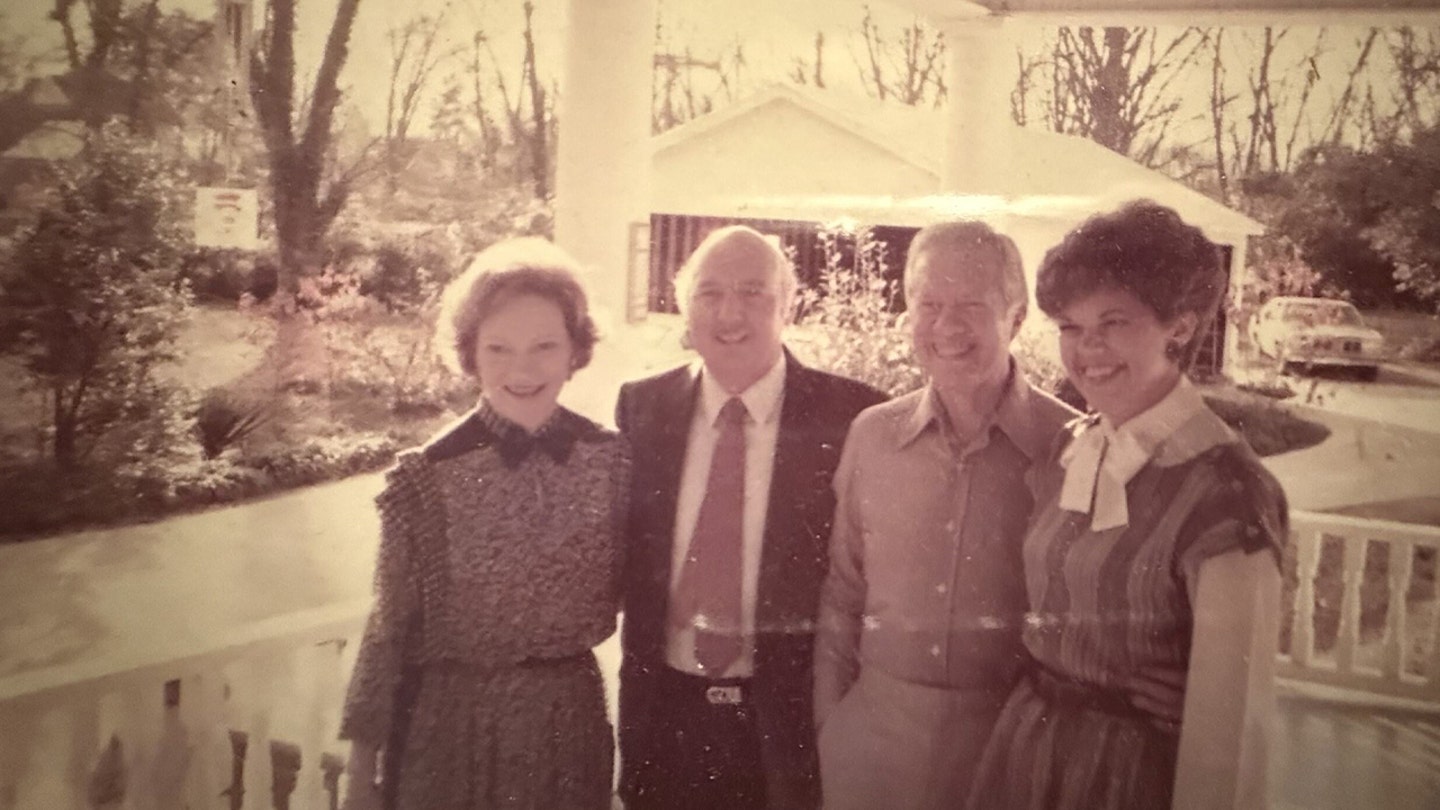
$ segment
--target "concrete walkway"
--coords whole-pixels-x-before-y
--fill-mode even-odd
[[[1283,484],[1293,509],[1324,511],[1352,505],[1424,497],[1440,497],[1440,433],[1392,424],[1387,424],[1322,408],[1298,404],[1288,406],[1299,416],[1325,425],[1332,433],[1320,445],[1267,458],[1264,463]]]

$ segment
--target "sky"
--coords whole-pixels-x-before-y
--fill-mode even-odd
[[[854,57],[861,48],[857,32],[865,3],[861,0],[658,0],[661,22],[676,42],[687,44],[698,58],[713,58],[742,42],[747,65],[742,80],[752,90],[763,80],[782,80],[796,56],[811,56],[816,31],[826,33],[826,78],[831,86],[861,92]],[[389,62],[386,32],[421,13],[444,14],[451,45],[467,44],[476,29],[485,29],[506,69],[519,67],[522,0],[361,0],[343,80],[371,131],[383,130]],[[0,14],[0,24],[9,31],[22,33],[31,51],[60,53],[59,26],[45,17],[54,0],[12,0]],[[1315,109],[1325,109],[1343,80],[1363,28],[1333,28],[1327,35],[1328,49],[1317,64],[1323,79],[1311,103]],[[302,69],[317,64],[335,7],[335,0],[298,0],[297,51]],[[564,0],[535,0],[536,38],[542,74],[558,75]],[[1182,126],[1204,127],[1186,122],[1203,114],[1209,91],[1207,70],[1196,70],[1193,86],[1181,90],[1188,106],[1181,112]],[[1318,29],[1301,27],[1291,30],[1288,48],[1278,59],[1284,65],[1298,65],[1303,54],[1315,40]],[[899,31],[914,15],[881,0],[869,3],[882,30]],[[182,9],[197,17],[212,15],[217,0],[160,0],[161,8]],[[1229,37],[1231,49],[1243,49],[1256,39],[1253,31],[1238,30]],[[1048,36],[1047,28],[1024,28],[1023,43],[1035,44]],[[1232,69],[1232,92],[1244,92],[1243,71]],[[423,128],[430,106],[426,105],[417,123]],[[265,0],[255,0],[260,18]]]

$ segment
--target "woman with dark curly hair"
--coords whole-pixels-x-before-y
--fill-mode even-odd
[[[975,810],[998,808],[1154,810],[1158,808],[1265,808],[1266,761],[1279,607],[1279,552],[1288,532],[1284,492],[1245,443],[1208,408],[1184,373],[1223,295],[1225,278],[1218,248],[1169,208],[1138,200],[1088,220],[1047,253],[1038,274],[1037,303],[1059,325],[1061,354],[1068,376],[1095,412],[1074,422],[1046,462],[1031,469],[1036,506],[1023,550],[1030,611],[1022,637],[1034,663],[1007,702],[981,763],[969,804]]]
[[[400,454],[377,501],[383,527],[375,575],[376,602],[363,636],[344,711],[341,736],[353,740],[347,806],[455,810],[490,808],[609,808],[613,749],[601,677],[592,649],[615,631],[620,563],[620,526],[628,484],[629,457],[617,435],[558,405],[557,396],[572,373],[588,364],[597,337],[573,259],[549,242],[532,238],[502,242],[480,253],[446,291],[439,321],[439,342],[456,369],[478,380],[481,393],[477,407],[425,446]]]

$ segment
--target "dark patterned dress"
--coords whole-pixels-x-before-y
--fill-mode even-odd
[[[1059,442],[1047,464],[1033,468],[1037,507],[1023,549],[1030,610],[1022,638],[1035,663],[1008,700],[985,751],[968,805],[973,810],[1162,810],[1171,806],[1180,728],[1133,706],[1126,689],[1130,679],[1150,667],[1183,675],[1188,671],[1193,627],[1192,606],[1203,561],[1236,549],[1277,555],[1288,528],[1283,491],[1251,450],[1209,409],[1202,407],[1163,442],[1126,487],[1129,525],[1093,532],[1090,515],[1061,509],[1058,504],[1065,471],[1059,461],[1067,442]]]
[[[361,644],[344,711],[341,736],[383,747],[386,807],[432,810],[495,808],[609,808],[614,749],[601,679],[592,649],[615,631],[621,561],[618,528],[629,477],[628,453],[618,435],[562,408],[533,436],[483,405],[423,448],[400,454],[377,501],[383,527],[375,579],[376,601]]]

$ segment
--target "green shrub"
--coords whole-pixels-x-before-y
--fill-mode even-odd
[[[262,402],[245,402],[233,395],[217,389],[210,392],[203,398],[196,412],[194,430],[201,447],[202,459],[213,460],[228,448],[242,441],[265,423],[268,416],[266,405]]]
[[[89,134],[78,158],[59,169],[59,182],[50,197],[40,206],[34,222],[15,239],[9,261],[0,266],[0,351],[16,356],[25,370],[31,385],[48,399],[50,455],[59,466],[77,468],[99,445],[123,438],[127,428],[173,410],[165,403],[177,390],[160,382],[156,370],[175,356],[176,341],[189,299],[179,272],[187,218],[177,176],[152,145],[114,125]]]
[[[273,294],[279,281],[274,259],[266,255],[255,256],[248,252],[228,249],[198,247],[190,251],[182,262],[181,273],[188,283],[190,290],[198,302],[233,304],[248,296],[251,300],[266,300]]]
[[[58,468],[50,460],[32,460],[27,463],[9,463],[0,468],[0,502],[5,506],[0,512],[0,535],[7,539],[16,539],[68,528],[125,519],[136,507],[133,494],[118,487],[114,476],[104,471],[83,467],[67,470]]]
[[[273,488],[286,489],[328,481],[383,468],[391,462],[397,449],[395,441],[388,436],[362,434],[312,439],[297,447],[278,449],[259,456],[241,458],[240,464],[265,474]]]
[[[1251,399],[1243,401],[1207,395],[1206,401],[1210,408],[1243,437],[1259,456],[1269,456],[1317,445],[1329,435],[1329,430],[1323,425],[1296,417],[1286,409],[1272,401]]]
[[[415,241],[408,244],[384,243],[375,250],[368,264],[360,273],[359,294],[376,301],[391,313],[417,313],[428,305],[435,296],[442,281],[454,276],[453,259],[422,242]]]

